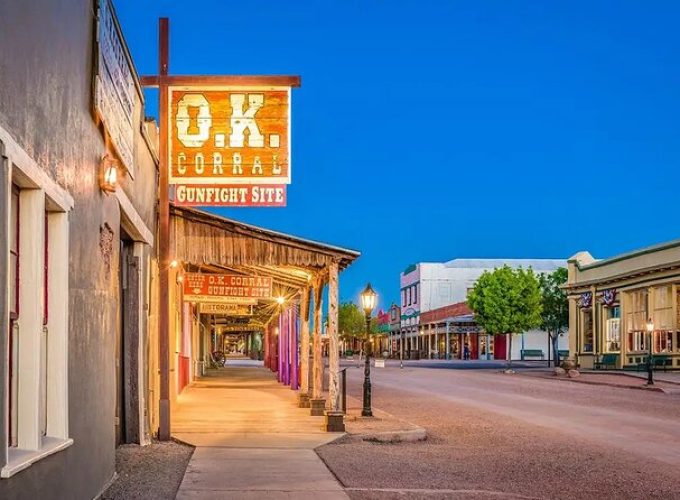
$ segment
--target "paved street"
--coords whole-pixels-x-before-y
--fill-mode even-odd
[[[211,499],[306,498],[340,500],[347,497],[336,480],[312,449],[338,437],[321,431],[323,417],[310,417],[309,410],[297,408],[295,392],[277,382],[274,375],[258,363],[246,362],[241,364],[232,362],[233,366],[211,372],[180,395],[173,423],[173,432],[175,437],[196,447],[177,495],[177,499]]]
[[[519,374],[509,375],[493,370],[460,371],[409,367],[402,370],[392,367],[373,370],[374,405],[427,428],[430,437],[426,443],[404,445],[332,444],[319,449],[320,454],[354,498],[391,498],[398,495],[417,498],[487,498],[492,495],[510,498],[680,498],[680,397],[659,393],[540,379]],[[357,396],[361,393],[362,371],[351,367],[348,371],[349,394]]]

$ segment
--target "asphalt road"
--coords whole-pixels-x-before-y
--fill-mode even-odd
[[[374,405],[428,429],[430,439],[425,443],[389,445],[343,443],[327,445],[318,452],[354,498],[626,498],[649,498],[680,499],[680,397],[656,392],[589,385],[501,373],[497,370],[448,370],[419,367],[373,369]],[[348,368],[348,393],[357,397],[361,395],[362,369]]]

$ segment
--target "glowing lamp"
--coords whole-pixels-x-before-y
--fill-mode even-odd
[[[113,158],[109,155],[105,155],[102,159],[100,166],[100,186],[101,190],[108,194],[116,191],[118,180],[118,161]]]
[[[654,324],[651,318],[647,320],[646,327],[646,331],[651,334],[654,330]]]
[[[372,312],[375,307],[377,299],[377,294],[371,286],[369,282],[361,295],[361,299],[362,307],[366,315],[370,316]]]

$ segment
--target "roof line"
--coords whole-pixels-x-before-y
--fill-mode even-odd
[[[201,217],[212,219],[216,222],[221,223],[228,223],[251,231],[263,233],[263,235],[277,237],[292,241],[297,243],[314,246],[324,250],[343,254],[354,259],[358,258],[362,254],[359,251],[345,248],[313,240],[306,239],[285,233],[249,224],[231,219],[209,212],[192,208],[178,206],[171,203],[171,209],[180,214],[184,212]]]
[[[662,250],[664,250],[680,246],[680,239],[676,239],[669,241],[652,245],[628,252],[622,253],[608,258],[597,260],[593,263],[582,265],[584,266],[578,265],[578,268],[582,270],[594,268],[620,261],[640,256]]]

